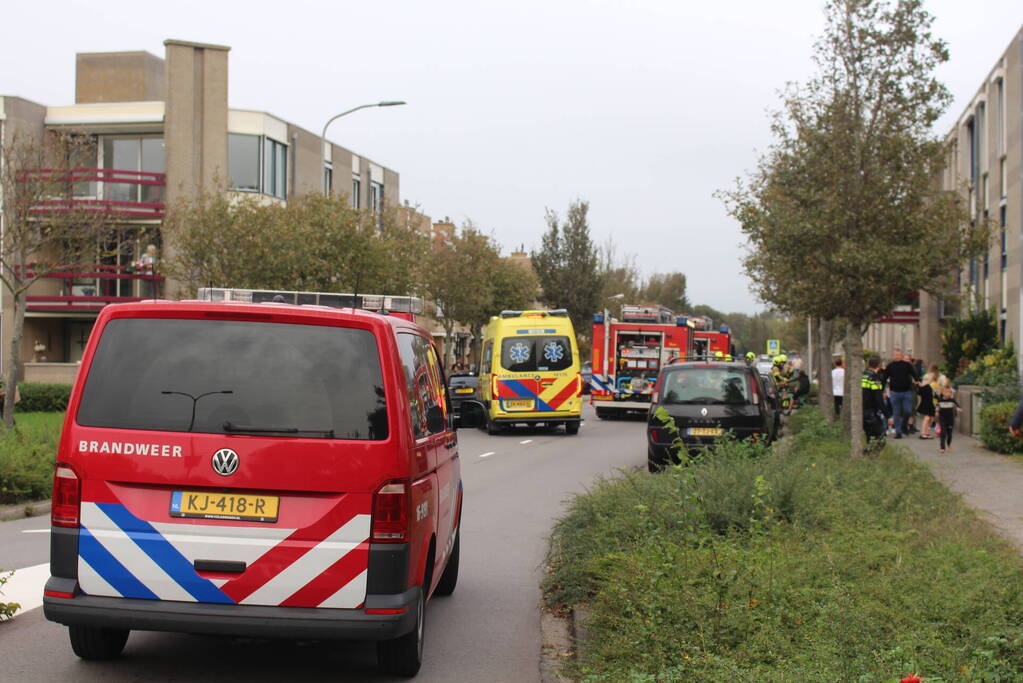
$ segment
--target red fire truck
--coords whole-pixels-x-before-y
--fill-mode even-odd
[[[678,357],[691,357],[694,351],[693,331],[686,316],[677,316],[667,308],[656,306],[623,305],[620,319],[614,318],[606,311],[594,315],[591,390],[591,404],[595,406],[597,417],[606,419],[628,411],[647,410],[660,368]]]
[[[706,356],[711,357],[719,352],[725,355],[735,355],[731,340],[730,329],[727,325],[721,325],[715,332],[713,320],[707,316],[691,317],[689,320],[694,329],[694,351],[696,356]]]

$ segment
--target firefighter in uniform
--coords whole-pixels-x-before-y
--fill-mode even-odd
[[[754,352],[750,351],[745,354],[745,359],[748,366],[754,366],[756,359],[756,355]]]
[[[778,392],[780,403],[784,412],[787,414],[791,411],[792,398],[789,384],[791,377],[791,371],[787,369],[788,360],[786,355],[780,354],[773,358],[773,363],[771,371],[771,377],[775,385]]]
[[[863,401],[863,428],[869,442],[874,442],[871,447],[877,447],[883,444],[886,432],[886,420],[884,412],[884,386],[879,369],[880,365],[880,358],[876,355],[870,357],[861,378],[861,386]]]

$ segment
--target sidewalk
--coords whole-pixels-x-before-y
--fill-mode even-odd
[[[908,447],[920,461],[928,464],[936,477],[952,490],[962,495],[964,502],[981,513],[1018,551],[1023,552],[1023,471],[1023,459],[1005,456],[986,450],[977,439],[956,433],[952,453],[938,454],[938,439],[920,440],[916,435],[896,441],[889,437],[889,442]]]

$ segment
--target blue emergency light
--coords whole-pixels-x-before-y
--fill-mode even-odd
[[[676,320],[677,326],[682,327],[688,327],[688,320],[687,316],[678,316]]]
[[[604,322],[604,314],[602,313],[595,313],[593,317],[593,320],[594,324],[603,324]]]

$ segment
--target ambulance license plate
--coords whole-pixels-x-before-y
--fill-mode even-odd
[[[529,411],[534,409],[534,401],[530,399],[525,399],[523,400],[504,400],[503,403],[505,410],[512,411]]]
[[[472,394],[474,390],[470,387],[466,387],[464,388],[456,388],[455,391],[456,394]]]
[[[687,434],[691,436],[705,436],[714,437],[723,435],[723,428],[702,428],[698,427],[696,428],[687,428]]]
[[[265,522],[277,522],[279,507],[279,497],[259,494],[245,494],[186,491],[174,491],[171,498],[170,516],[175,517]]]

